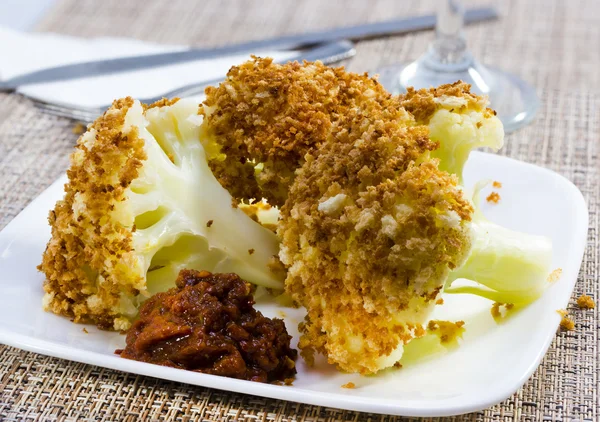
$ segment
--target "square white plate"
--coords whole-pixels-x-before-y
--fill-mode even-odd
[[[560,318],[556,310],[566,307],[578,274],[585,246],[588,224],[587,206],[579,190],[562,176],[542,168],[491,154],[473,153],[465,172],[466,186],[471,186],[480,179],[501,180],[500,201],[497,205],[483,203],[484,212],[489,219],[512,229],[551,237],[554,245],[553,268],[562,268],[562,277],[549,287],[541,299],[498,324],[490,315],[491,301],[465,295],[446,295],[444,305],[436,307],[434,319],[465,320],[466,329],[461,346],[447,353],[371,377],[340,373],[323,362],[310,369],[299,359],[297,377],[292,386],[277,386],[202,374],[123,359],[114,354],[114,349],[124,347],[124,336],[87,326],[88,333],[83,332],[83,326],[71,323],[68,319],[44,312],[41,306],[43,276],[35,270],[50,235],[46,214],[63,195],[64,176],[53,184],[16,217],[0,234],[0,342],[34,352],[123,371],[219,389],[318,405],[370,412],[412,416],[444,416],[479,410],[504,400],[524,384],[539,364],[555,334]],[[298,335],[296,327],[303,315],[300,310],[282,308],[263,298],[258,300],[258,308],[267,316],[284,317],[295,347]],[[351,380],[357,388],[347,389],[340,387]]]

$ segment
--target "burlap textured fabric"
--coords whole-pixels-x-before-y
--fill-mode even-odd
[[[534,124],[508,136],[502,154],[555,170],[574,182],[583,192],[591,213],[586,254],[571,303],[577,330],[558,333],[541,366],[525,386],[506,401],[481,412],[449,419],[458,421],[567,420],[597,421],[600,416],[600,401],[597,390],[600,375],[598,330],[599,326],[598,310],[575,311],[574,300],[585,292],[598,301],[600,294],[598,283],[600,260],[600,147],[600,8],[594,0],[520,0],[501,3],[502,19],[470,27],[466,32],[472,52],[481,60],[523,76],[536,87],[543,103]],[[392,421],[400,418],[330,409],[231,393],[158,380],[42,356],[0,345],[0,419],[7,421],[28,420],[53,421],[87,420],[128,421],[149,420],[172,421],[209,420],[276,421]],[[310,30],[434,11],[436,1],[364,0],[268,0],[258,1],[230,0],[103,0],[61,0],[45,17],[36,29],[89,37],[105,35],[127,36],[160,42],[207,46]],[[73,122],[40,114],[28,100],[15,95],[0,94],[0,229],[66,169],[69,154],[77,136],[72,132]],[[351,71],[366,71],[392,62],[414,58],[423,52],[432,35],[431,31],[359,43],[357,56],[346,64]]]

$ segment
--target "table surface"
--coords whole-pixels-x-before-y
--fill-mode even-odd
[[[501,154],[547,167],[571,179],[584,194],[591,214],[587,248],[571,304],[576,330],[557,334],[544,361],[529,381],[506,401],[481,412],[455,417],[450,420],[489,421],[529,420],[599,420],[600,404],[597,389],[600,375],[598,334],[599,328],[598,310],[578,311],[573,301],[583,293],[591,295],[597,302],[600,295],[598,280],[600,258],[599,221],[600,65],[600,8],[594,0],[523,0],[501,2],[502,19],[469,27],[466,32],[471,50],[481,61],[519,74],[535,86],[543,104],[533,124],[508,136]],[[351,421],[392,420],[396,418],[279,401],[179,384],[51,358],[0,345],[0,419],[7,421],[24,420],[165,420],[323,421],[346,420]],[[132,37],[159,42],[211,46],[308,30],[375,21],[433,11],[436,1],[401,0],[266,0],[250,2],[242,0],[101,0],[57,0],[37,23],[34,30],[57,32],[86,37],[111,35]],[[73,132],[73,122],[41,114],[26,98],[0,93],[0,230],[68,167],[68,155],[77,137]],[[345,63],[350,71],[371,71],[382,65],[415,58],[424,51],[432,36],[432,31],[359,42],[356,57]],[[483,2],[467,1],[468,6]]]

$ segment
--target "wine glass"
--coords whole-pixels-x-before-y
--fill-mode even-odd
[[[459,0],[442,0],[437,13],[436,36],[425,54],[412,63],[392,65],[378,70],[380,82],[391,92],[395,94],[405,92],[407,87],[428,88],[460,80],[471,84],[471,90],[480,95],[488,95],[490,102],[490,107],[494,109],[503,123],[505,132],[510,132],[531,122],[539,106],[539,101],[534,89],[527,83],[516,76],[504,71],[483,65],[473,58],[468,50],[463,32],[464,18],[464,8]]]

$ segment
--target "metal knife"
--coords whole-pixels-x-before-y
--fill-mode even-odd
[[[436,15],[423,15],[412,17],[359,25],[263,40],[246,42],[222,47],[190,50],[120,58],[67,65],[44,69],[22,75],[0,82],[0,91],[11,91],[22,85],[67,80],[156,67],[195,60],[219,57],[243,52],[250,53],[266,49],[280,50],[301,48],[321,43],[345,39],[356,40],[399,34],[432,28],[436,25]],[[465,10],[464,23],[470,23],[497,18],[498,14],[495,8],[488,7]]]

